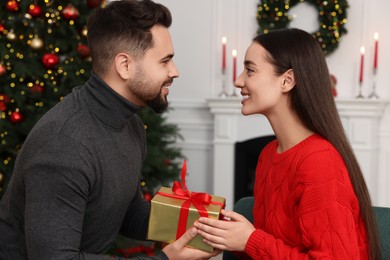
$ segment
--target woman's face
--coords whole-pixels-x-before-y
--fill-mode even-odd
[[[241,95],[243,96],[242,103],[242,114],[246,115],[257,114],[262,114],[266,116],[274,112],[283,94],[281,87],[283,84],[283,75],[276,75],[274,68],[267,57],[268,53],[259,43],[253,42],[247,50],[244,63],[244,70],[235,82],[236,87],[241,89]]]

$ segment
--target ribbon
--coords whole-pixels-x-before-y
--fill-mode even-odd
[[[181,183],[176,180],[173,184],[172,190],[173,194],[162,192],[156,192],[160,195],[177,199],[181,199],[185,200],[181,206],[179,218],[178,227],[176,235],[176,239],[180,238],[185,232],[188,219],[189,211],[191,204],[196,208],[198,212],[201,217],[208,217],[208,213],[205,206],[212,204],[217,205],[224,206],[224,204],[219,202],[212,201],[212,196],[207,193],[191,192],[187,188],[185,179],[187,170],[186,161],[184,160],[181,172]]]

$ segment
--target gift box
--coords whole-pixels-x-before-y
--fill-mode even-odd
[[[175,182],[172,188],[165,187],[161,187],[151,201],[151,209],[149,221],[148,235],[148,239],[162,242],[171,243],[180,237],[186,230],[190,228],[197,219],[202,216],[216,219],[220,219],[220,210],[225,206],[225,198],[212,195],[205,193],[191,192],[186,188],[185,181],[185,162],[182,169],[182,184]],[[203,242],[203,238],[197,234],[186,246],[209,252],[213,252],[213,247]]]

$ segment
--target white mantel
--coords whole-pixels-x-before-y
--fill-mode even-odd
[[[227,98],[214,98],[208,99],[208,106],[212,115],[214,115],[213,160],[213,193],[226,197],[227,204],[227,208],[232,208],[234,201],[234,143],[273,133],[272,129],[264,116],[259,115],[243,116],[241,113],[241,105],[240,98],[236,97],[229,97]],[[386,106],[389,102],[385,100],[349,99],[342,99],[336,98],[336,103],[344,128],[360,164],[373,200],[373,205],[380,205],[378,196],[384,193],[387,185],[381,180],[386,180],[386,174],[387,170],[383,172],[379,172],[380,158],[387,158],[383,156],[379,156],[379,145],[381,141],[379,133],[381,120]]]

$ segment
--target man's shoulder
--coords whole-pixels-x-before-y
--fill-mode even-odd
[[[56,134],[64,128],[67,124],[71,123],[79,118],[88,113],[85,102],[77,89],[76,89],[66,96],[47,112],[41,118],[37,123],[32,130],[32,132],[37,131],[39,132],[42,131],[46,132],[48,134]]]

